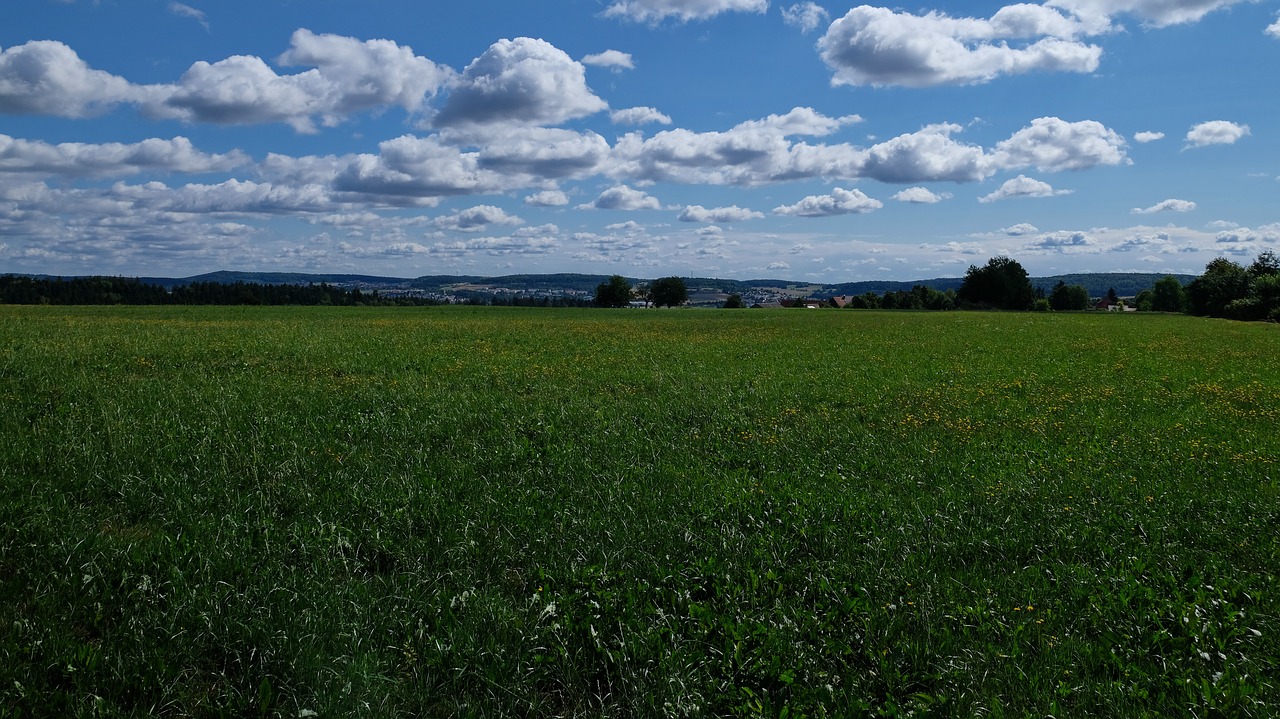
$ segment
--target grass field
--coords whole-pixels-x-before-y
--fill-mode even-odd
[[[1276,717],[1280,712],[1280,327],[1173,316],[813,311],[646,311],[340,308],[0,308],[0,716],[633,716]]]

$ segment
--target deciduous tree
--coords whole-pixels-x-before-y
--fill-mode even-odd
[[[631,285],[622,275],[613,275],[606,281],[601,283],[597,286],[594,301],[597,306],[615,308],[628,306],[631,300]]]
[[[1026,270],[1016,261],[1006,256],[992,257],[984,267],[970,266],[961,287],[957,292],[957,298],[960,302],[971,305],[1013,310],[1025,310],[1030,308],[1035,295]]]
[[[1068,285],[1063,281],[1059,281],[1052,291],[1048,299],[1051,308],[1056,311],[1062,311],[1083,310],[1089,308],[1090,300],[1088,289],[1081,285]]]
[[[649,291],[649,298],[656,307],[674,307],[685,303],[688,299],[687,286],[682,278],[673,276],[659,279],[653,282]]]
[[[1167,276],[1156,282],[1152,290],[1152,310],[1168,312],[1183,312],[1186,308],[1187,300],[1186,293],[1180,281],[1172,276]]]

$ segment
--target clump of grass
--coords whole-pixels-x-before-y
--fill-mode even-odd
[[[815,312],[685,313],[463,309],[0,308],[0,715],[455,715],[1272,716],[1280,705],[1277,584],[1277,335],[1274,328],[1191,318]]]

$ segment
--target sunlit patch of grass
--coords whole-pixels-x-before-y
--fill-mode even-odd
[[[438,308],[0,308],[0,715],[586,715],[1273,716],[1280,705],[1277,584],[1278,336],[1274,328],[1180,317],[861,312],[632,312]]]

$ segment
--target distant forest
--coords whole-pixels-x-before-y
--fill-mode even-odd
[[[444,300],[430,297],[395,294],[384,295],[375,290],[346,289],[326,284],[268,284],[239,281],[229,283],[197,282],[168,288],[136,279],[112,277],[89,277],[57,278],[2,275],[0,279],[0,304],[53,305],[237,305],[426,306],[444,304]],[[539,306],[589,306],[589,300],[566,298],[473,293],[460,301],[465,304]]]

